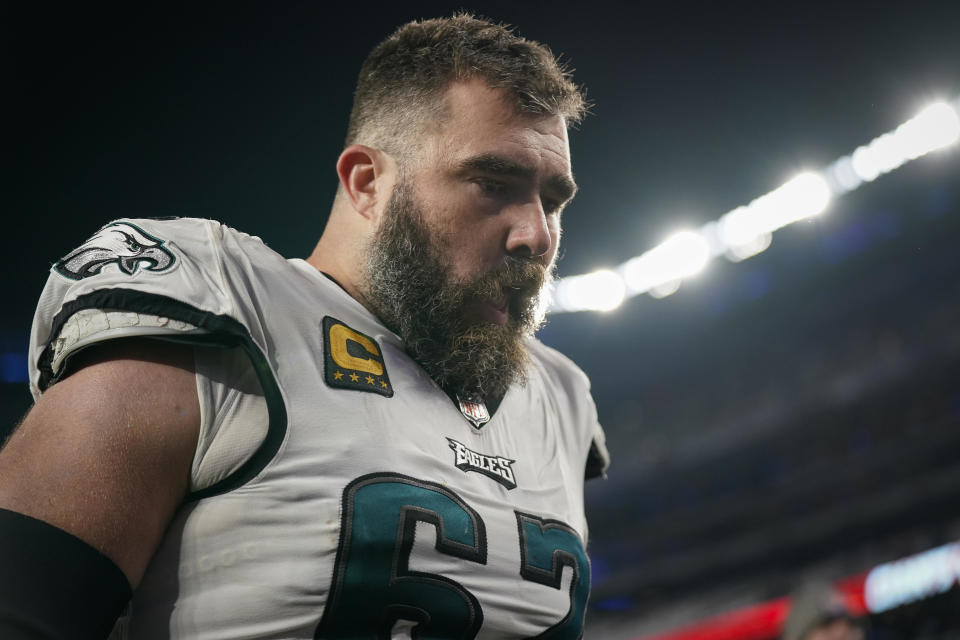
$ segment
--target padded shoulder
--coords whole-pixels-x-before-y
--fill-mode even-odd
[[[52,266],[33,321],[29,358],[31,390],[36,397],[60,376],[65,360],[80,348],[111,337],[152,336],[178,339],[188,336],[218,337],[235,341],[249,335],[251,318],[245,316],[225,276],[237,263],[246,247],[263,246],[260,241],[210,220],[185,218],[168,220],[122,219],[108,223]],[[223,249],[229,243],[232,253]]]

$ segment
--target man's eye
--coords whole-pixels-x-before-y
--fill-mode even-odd
[[[473,181],[486,193],[492,195],[500,195],[506,192],[509,186],[503,181],[487,178],[478,178]]]
[[[543,208],[546,213],[556,213],[560,211],[562,207],[560,202],[549,198],[545,198],[541,200]]]

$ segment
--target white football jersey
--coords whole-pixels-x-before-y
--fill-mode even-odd
[[[202,427],[191,475],[191,493],[175,516],[114,636],[120,638],[260,639],[265,638],[579,638],[590,584],[583,502],[583,477],[602,472],[607,458],[586,376],[564,356],[534,340],[528,343],[532,358],[526,385],[511,387],[488,423],[478,426],[471,420],[483,407],[455,404],[405,352],[398,338],[339,286],[302,260],[282,258],[258,239],[206,219],[145,220],[114,221],[53,266],[34,321],[30,352],[32,390],[36,396],[56,381],[71,353],[96,342],[123,336],[149,336],[195,344]]]

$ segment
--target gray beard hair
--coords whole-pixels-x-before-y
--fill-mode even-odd
[[[529,357],[525,343],[543,323],[543,314],[539,310],[539,297],[552,273],[537,259],[508,257],[504,265],[467,282],[453,281],[450,261],[427,225],[408,184],[401,182],[393,192],[380,228],[368,248],[364,269],[365,297],[380,320],[403,340],[407,352],[445,392],[497,403],[513,383],[525,384]],[[508,294],[509,319],[504,326],[471,316],[468,305],[476,305],[478,301],[499,299],[504,293]]]

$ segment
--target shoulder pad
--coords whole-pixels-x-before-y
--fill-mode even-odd
[[[35,397],[56,380],[67,357],[77,350],[101,340],[118,337],[202,334],[249,336],[247,325],[250,319],[242,317],[232,289],[223,281],[227,261],[231,259],[222,248],[224,239],[229,235],[248,237],[211,220],[184,218],[171,220],[119,219],[104,225],[86,241],[54,264],[38,305],[32,326],[29,359],[31,390]]]

